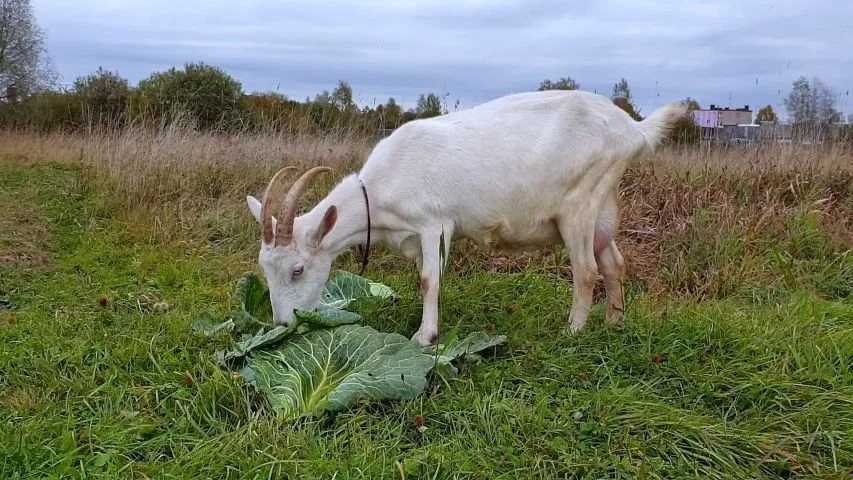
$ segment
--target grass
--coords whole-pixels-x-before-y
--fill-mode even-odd
[[[720,169],[738,153],[712,160],[714,167],[691,170],[677,153],[629,172],[623,190],[623,244],[631,270],[626,328],[605,329],[601,304],[594,308],[590,329],[578,337],[560,336],[571,300],[565,265],[557,268],[553,254],[491,257],[468,245],[455,246],[444,282],[442,333],[448,336],[481,329],[508,335],[508,351],[462,372],[458,380],[434,386],[417,400],[362,406],[332,417],[290,423],[275,418],[258,396],[214,363],[212,353],[224,345],[190,333],[190,320],[201,311],[227,312],[236,278],[254,267],[258,232],[243,207],[239,189],[261,188],[262,175],[229,179],[241,163],[220,163],[225,173],[168,183],[159,167],[111,170],[103,159],[128,162],[128,149],[99,154],[93,139],[17,136],[0,148],[0,300],[0,343],[0,478],[849,478],[853,471],[853,264],[851,253],[851,204],[849,157],[814,160],[821,166],[804,173],[777,164],[746,169]],[[362,312],[374,328],[411,335],[421,318],[416,273],[396,257],[379,250],[367,275],[392,286],[402,297],[394,304],[364,306]],[[240,140],[219,139],[204,150],[187,138],[171,145],[161,138],[159,158],[189,155],[189,165],[171,164],[187,174],[248,146]],[[302,163],[355,163],[363,148],[343,145],[328,159],[312,156],[309,142],[291,147]],[[345,255],[338,264],[344,269],[356,269],[357,259]],[[209,189],[212,178],[226,182],[220,191]],[[150,182],[133,184],[134,174]]]

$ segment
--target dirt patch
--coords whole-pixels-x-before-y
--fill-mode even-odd
[[[35,388],[28,386],[16,388],[9,388],[0,395],[0,405],[9,410],[18,414],[23,414],[31,412],[39,405],[40,394]]]
[[[44,267],[50,263],[50,255],[48,249],[50,238],[48,223],[36,200],[36,192],[26,184],[16,184],[7,177],[17,166],[0,165],[0,272],[26,272]]]
[[[49,256],[45,249],[49,239],[49,232],[45,220],[37,209],[30,206],[21,204],[0,196],[0,211],[5,212],[0,220],[0,268],[19,269],[26,269],[42,267],[49,263]]]

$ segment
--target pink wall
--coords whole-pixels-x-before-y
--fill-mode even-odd
[[[695,124],[700,127],[713,128],[719,126],[719,111],[713,110],[697,110],[692,112],[694,119]]]

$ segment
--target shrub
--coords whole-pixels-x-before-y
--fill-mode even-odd
[[[257,93],[243,96],[241,108],[243,124],[253,130],[260,131],[282,131],[290,133],[300,133],[310,130],[310,122],[305,105],[289,99],[285,96],[277,93]]]
[[[46,91],[29,96],[17,104],[5,105],[0,105],[0,127],[16,129],[31,129],[42,132],[55,131],[73,131],[81,126],[82,110],[82,101],[75,93]]]
[[[627,113],[633,120],[638,121],[642,121],[643,119],[633,102],[630,98],[622,97],[616,97],[611,101],[618,107]]]
[[[698,143],[700,139],[700,129],[695,123],[690,113],[680,118],[674,125],[671,131],[668,139],[670,143],[674,143],[680,145],[693,145]]]
[[[127,119],[128,104],[131,92],[127,80],[112,72],[99,68],[96,72],[85,77],[80,77],[74,82],[73,91],[84,104],[83,112],[90,124],[107,125],[123,125]]]
[[[201,63],[186,65],[183,70],[173,68],[167,71],[155,73],[148,78],[140,82],[139,87],[141,113],[146,117],[152,114],[155,118],[168,120],[183,113],[188,113],[200,129],[225,129],[233,127],[239,123],[241,109],[242,85],[221,69]]]

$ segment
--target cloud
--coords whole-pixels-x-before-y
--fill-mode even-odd
[[[241,80],[247,90],[278,90],[298,99],[333,87],[339,78],[351,82],[360,103],[367,104],[393,96],[410,106],[420,92],[435,91],[470,106],[507,93],[535,88],[542,79],[572,76],[586,89],[606,93],[621,76],[628,79],[644,113],[667,101],[691,96],[703,103],[772,104],[780,111],[782,97],[798,75],[819,76],[841,93],[851,89],[853,4],[823,0],[803,1],[700,2],[611,0],[600,2],[567,2],[554,0],[351,2],[263,2],[256,0],[242,2],[151,0],[144,5],[116,0],[35,0],[37,16],[48,34],[50,52],[67,83],[101,66],[118,71],[134,83],[154,71],[197,60],[221,66]],[[852,108],[842,95],[842,108]]]

